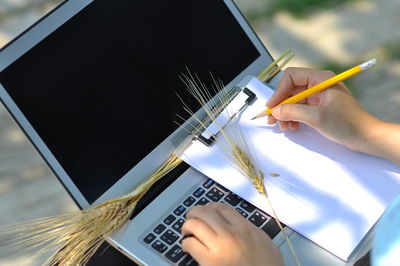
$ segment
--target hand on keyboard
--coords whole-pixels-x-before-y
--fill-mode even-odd
[[[278,249],[267,235],[260,229],[247,220],[240,214],[232,208],[225,204],[216,202],[203,206],[199,205],[191,209],[186,216],[187,220],[182,227],[182,233],[187,236],[182,243],[182,249],[187,252],[201,265],[283,265],[282,259]]]

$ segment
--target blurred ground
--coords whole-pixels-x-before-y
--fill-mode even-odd
[[[23,133],[9,115],[4,107],[0,102],[0,225],[8,224],[35,218],[48,216],[76,210],[76,207],[71,199],[52,172],[48,168],[41,157],[31,145]],[[0,47],[22,32],[42,16],[51,10],[60,1],[38,0],[0,0]],[[29,253],[11,254],[6,254],[0,250],[0,266],[9,266],[40,265],[37,261],[32,259]]]
[[[298,18],[295,14],[283,11],[277,12],[273,15],[268,15],[266,11],[275,1],[271,0],[236,0],[237,3],[269,51],[276,57],[288,49],[292,49],[297,56],[290,62],[290,66],[312,67],[322,69],[328,69],[338,72],[363,62],[373,57],[377,57],[379,65],[366,73],[357,76],[346,82],[361,103],[369,112],[382,119],[394,122],[400,122],[400,32],[398,28],[400,24],[400,1],[392,0],[366,0],[352,1],[327,9],[314,9],[310,7],[311,12]],[[286,0],[282,2],[295,2],[307,0]]]
[[[287,49],[292,49],[297,55],[289,65],[330,69],[338,72],[376,56],[380,65],[354,78],[347,82],[355,95],[366,109],[375,115],[387,121],[400,122],[400,32],[398,28],[400,24],[400,1],[396,0],[288,0],[236,0],[237,4],[273,56],[277,57]],[[56,178],[47,167],[2,105],[0,105],[0,225],[70,211],[76,208],[71,200]],[[57,0],[0,0],[0,47],[22,32],[61,1]],[[29,260],[29,254],[19,254],[15,259],[9,254],[4,254],[0,252],[0,265],[36,265],[35,261]]]

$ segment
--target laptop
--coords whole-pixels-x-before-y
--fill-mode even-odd
[[[158,168],[189,134],[174,123],[178,114],[189,119],[176,95],[180,95],[193,111],[201,107],[189,95],[178,75],[189,70],[204,80],[210,80],[209,72],[222,80],[229,90],[250,75],[256,75],[272,62],[272,58],[235,5],[232,0],[175,0],[171,1],[85,0],[67,0],[3,48],[0,52],[0,99],[79,207],[83,208],[129,192]],[[282,234],[268,215],[212,180],[183,163],[162,179],[146,194],[125,226],[108,239],[109,243],[136,263],[148,265],[197,265],[196,261],[181,250],[182,235],[180,229],[187,211],[193,206],[213,201],[223,202],[231,206],[270,236],[279,247],[287,265],[295,265]],[[291,230],[285,227],[302,263],[306,265],[349,265]],[[279,75],[269,85],[276,86]],[[367,250],[368,240],[361,250]]]

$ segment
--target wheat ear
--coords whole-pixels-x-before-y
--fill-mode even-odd
[[[216,139],[216,144],[221,147],[225,157],[228,161],[246,177],[250,180],[257,191],[265,197],[272,211],[273,216],[278,226],[283,233],[293,257],[297,265],[301,265],[297,255],[287,234],[279,220],[267,194],[264,181],[264,174],[257,166],[256,157],[250,141],[246,137],[237,120],[235,115],[232,120],[227,126],[219,125],[216,119],[220,113],[220,110],[228,106],[229,102],[228,91],[224,91],[224,87],[221,81],[217,81],[213,78],[214,83],[213,86],[214,92],[217,96],[212,97],[211,94],[200,80],[197,75],[192,75],[189,70],[187,75],[182,73],[181,78],[185,84],[189,92],[202,106],[207,114],[209,120],[213,121],[219,129],[221,136]],[[184,108],[199,124],[201,129],[208,131],[207,125],[199,118],[193,112],[183,101]],[[195,126],[193,132],[197,134],[202,130]],[[219,108],[215,108],[217,104],[220,104]],[[231,111],[227,109],[228,113]]]
[[[91,257],[105,240],[114,232],[123,226],[132,214],[135,208],[137,203],[142,197],[151,187],[156,182],[181,163],[181,159],[173,154],[159,169],[146,180],[139,185],[131,192],[127,194],[107,201],[101,204],[79,211],[67,214],[33,220],[17,224],[0,227],[0,248],[28,250],[32,249],[37,251],[36,256],[50,256],[43,264],[47,265],[85,265]]]

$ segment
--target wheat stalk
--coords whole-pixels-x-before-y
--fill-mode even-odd
[[[264,181],[264,174],[257,165],[255,153],[250,140],[248,140],[240,125],[236,116],[225,126],[218,124],[217,118],[221,110],[227,107],[229,103],[229,97],[225,96],[230,94],[224,87],[221,81],[216,81],[212,76],[213,82],[212,88],[217,96],[212,97],[210,92],[207,89],[204,83],[202,83],[197,75],[192,75],[189,70],[187,75],[182,73],[181,78],[185,84],[189,92],[202,106],[207,114],[208,119],[214,122],[218,128],[222,136],[216,138],[216,143],[222,150],[226,159],[247,178],[250,180],[256,190],[265,197],[272,211],[273,216],[277,224],[283,233],[296,264],[300,265],[298,257],[287,234],[279,220],[267,194]],[[182,100],[184,109],[199,123],[200,128],[194,126],[192,134],[201,134],[200,127],[206,132],[209,126],[195,114]],[[229,116],[233,115],[231,111],[227,109]],[[219,108],[215,108],[216,104],[220,104]],[[275,177],[278,174],[270,174]]]
[[[39,257],[49,255],[48,259],[44,261],[43,265],[85,265],[91,257],[105,240],[114,232],[123,226],[132,214],[138,202],[142,197],[151,187],[156,182],[181,163],[181,159],[173,154],[157,171],[128,194],[109,200],[103,203],[77,212],[33,220],[17,224],[0,227],[0,248],[11,250],[17,249],[28,250],[37,250],[36,255]]]
[[[262,71],[258,76],[259,79],[265,82],[267,82],[272,78],[290,61],[295,55],[290,49],[286,51],[273,62]]]
[[[182,160],[174,154],[152,175],[130,193],[107,201],[101,204],[76,212],[32,220],[16,224],[0,227],[0,248],[11,252],[16,249],[20,252],[31,250],[36,250],[36,257],[49,256],[42,264],[47,265],[85,265],[100,246],[112,233],[122,227],[132,214],[138,201],[150,189],[152,185],[180,164]],[[236,144],[234,139],[230,138],[225,130],[223,132],[229,145],[224,148],[234,147],[228,158],[237,164],[239,170],[244,171],[244,175],[249,177],[259,192],[267,195],[263,183],[263,173],[256,168],[242,147]],[[272,63],[260,74],[259,78],[266,81],[272,77],[291,59],[292,55],[279,66],[278,62],[291,53],[288,51]],[[198,98],[202,98],[203,106],[210,97],[203,83],[202,85],[203,90],[198,90]],[[215,120],[217,113],[214,109],[214,113],[208,111],[210,119]],[[221,83],[215,83],[216,87],[223,87]],[[227,98],[221,99],[223,103],[227,103]]]

